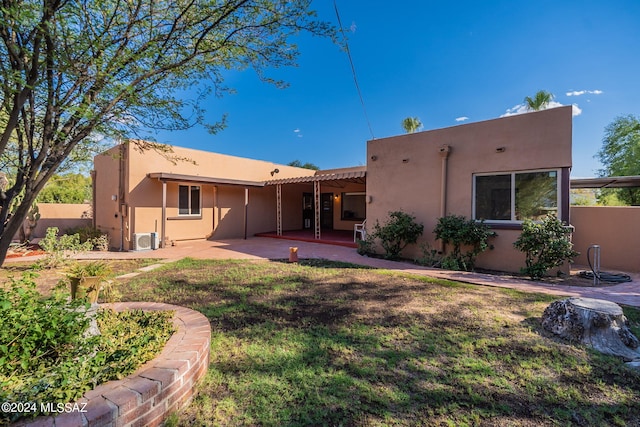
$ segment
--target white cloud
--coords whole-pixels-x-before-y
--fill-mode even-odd
[[[462,116],[460,117],[458,117],[454,120],[457,122],[462,122],[470,119],[468,118],[470,117]]]
[[[572,116],[574,116],[574,117],[579,115],[582,113],[582,109],[579,108],[577,104],[573,103],[575,104],[572,104]]]
[[[499,117],[505,117],[525,113],[529,111],[525,105],[523,104],[518,104],[511,108],[507,109],[507,111],[502,115]]]
[[[293,131],[296,135],[297,137],[302,138],[303,136],[300,129],[298,128],[294,129]]]
[[[598,95],[602,94],[604,92],[601,90],[581,90],[579,91],[571,91],[566,93],[566,96],[580,96],[585,94],[589,94]]]
[[[516,115],[526,113],[531,111],[528,108],[525,104],[519,104],[509,109],[502,115],[499,117],[504,117]],[[579,108],[577,104],[572,104],[572,116],[577,116],[582,113],[582,109]],[[555,101],[551,101],[545,109],[556,108],[564,105]]]

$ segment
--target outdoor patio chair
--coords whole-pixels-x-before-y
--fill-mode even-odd
[[[354,227],[354,242],[358,241],[357,240],[358,232],[360,235],[360,240],[365,240],[366,236],[366,228],[365,230],[366,224],[366,219],[360,224],[355,224]]]

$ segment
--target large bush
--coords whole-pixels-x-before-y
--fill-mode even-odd
[[[172,312],[146,312],[137,311],[118,313],[108,310],[99,310],[95,315],[102,335],[85,336],[90,320],[87,315],[88,305],[68,300],[68,292],[58,289],[49,297],[44,298],[37,292],[33,273],[29,273],[18,279],[12,279],[9,286],[0,285],[0,402],[68,403],[74,401],[100,383],[126,376],[159,353],[174,330],[170,320]],[[0,425],[9,421],[14,421],[22,415],[38,415],[33,412],[28,414],[0,413]]]
[[[382,226],[377,220],[371,235],[371,239],[378,239],[385,252],[385,258],[390,259],[398,259],[401,251],[410,244],[416,243],[418,238],[423,234],[424,226],[415,221],[415,217],[404,212],[400,211],[389,212],[389,217]]]
[[[573,246],[570,239],[571,229],[560,221],[558,218],[552,215],[548,215],[539,222],[535,222],[529,219],[524,221],[522,227],[522,233],[514,244],[517,249],[525,253],[526,257],[526,267],[521,268],[521,273],[529,275],[533,280],[542,278],[550,269],[561,265],[566,261],[571,262],[579,253],[573,250]]]
[[[450,214],[444,217],[439,218],[434,231],[436,238],[442,240],[445,244],[452,245],[451,251],[442,258],[441,265],[444,269],[472,271],[475,265],[476,256],[489,248],[488,239],[497,235],[484,222],[465,218],[467,217]]]

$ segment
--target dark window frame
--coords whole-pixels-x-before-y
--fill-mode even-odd
[[[341,209],[340,207],[341,220],[348,221],[362,221],[366,219],[366,192],[361,192],[355,191],[353,192],[342,192],[341,195]],[[349,209],[345,211],[345,197],[362,197],[363,209],[362,216],[359,216],[358,213],[353,210]],[[347,212],[347,214],[344,213]]]
[[[555,186],[552,191],[555,191],[555,199],[552,203],[545,205],[539,207],[538,211],[546,209],[551,213],[555,213],[558,218],[562,219],[564,214],[563,210],[564,206],[561,199],[561,189],[563,185],[563,171],[559,168],[553,168],[549,169],[542,169],[518,171],[507,171],[488,173],[479,173],[473,174],[472,183],[472,219],[483,219],[486,223],[500,225],[521,224],[525,218],[518,218],[519,214],[517,205],[519,201],[522,201],[524,196],[518,192],[519,188],[518,185],[527,181],[523,179],[526,175],[532,176],[546,174],[553,179]],[[478,178],[485,177],[499,177],[509,176],[509,205],[508,219],[482,218],[478,209],[479,202],[478,195]],[[492,206],[497,205],[503,208],[504,201],[501,203],[491,198],[488,204]],[[540,214],[528,217],[535,218],[542,216]],[[504,188],[493,189],[496,190],[508,190]],[[487,202],[485,205],[482,209],[486,210]],[[492,189],[488,185],[486,189]]]

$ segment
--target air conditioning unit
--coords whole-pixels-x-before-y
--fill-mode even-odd
[[[133,246],[133,251],[139,251],[155,249],[154,239],[156,241],[156,233],[134,233]]]

